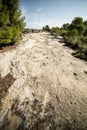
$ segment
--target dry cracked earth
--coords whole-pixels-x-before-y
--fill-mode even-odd
[[[83,61],[72,56],[71,53],[74,51],[64,46],[64,43],[60,42],[61,38],[56,39],[48,33],[42,32],[43,33],[38,33],[26,34],[23,38],[19,45],[14,49],[10,50],[6,52],[0,53],[0,130],[87,130],[87,62]],[[2,90],[5,89],[5,91]]]

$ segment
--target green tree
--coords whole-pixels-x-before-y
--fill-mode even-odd
[[[73,25],[77,26],[79,23],[79,25],[83,23],[83,18],[81,17],[75,17],[73,21],[72,22]]]
[[[84,35],[87,36],[87,21],[84,21],[85,31],[84,30]]]
[[[65,25],[64,23],[61,29],[68,30],[69,26],[69,23],[66,23]]]
[[[0,11],[2,7],[2,0],[0,0]]]
[[[78,36],[78,30],[77,29],[73,29],[73,30],[67,32],[67,36],[71,36],[73,37],[76,36],[74,37]]]
[[[47,24],[44,28],[44,30],[49,32],[50,30],[49,24],[48,26]]]
[[[69,30],[77,29],[77,30],[79,34],[80,35],[84,33],[85,29],[85,27],[83,23],[83,19],[80,17],[75,17],[70,26],[69,25]]]
[[[20,37],[21,33],[23,30],[25,26],[24,17],[21,17],[21,12],[19,8],[19,0],[0,0],[0,43],[1,45],[5,44],[9,44],[17,41]]]

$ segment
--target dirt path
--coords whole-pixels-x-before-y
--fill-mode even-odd
[[[39,130],[76,130],[87,130],[87,62],[77,59],[70,54],[74,51],[64,46],[63,47],[63,43],[59,43],[59,39],[56,39],[48,33],[43,32],[40,33],[27,34],[23,39],[16,49],[6,52],[0,54],[0,72],[1,78],[7,77],[5,76],[9,74],[15,79],[14,83],[9,87],[8,92],[6,96],[3,100],[3,104],[1,113],[0,118],[0,128],[5,128],[2,130],[17,130],[20,126],[22,130],[32,130],[30,129]],[[5,124],[9,121],[9,125]]]

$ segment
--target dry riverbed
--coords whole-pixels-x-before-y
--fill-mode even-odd
[[[72,56],[71,53],[74,51],[64,46],[63,47],[64,43],[60,43],[61,38],[56,39],[48,33],[42,32],[43,33],[38,33],[26,34],[20,42],[20,44],[13,49],[11,49],[5,52],[0,52],[0,104],[2,104],[0,115],[0,130],[56,130],[87,130],[87,62],[83,61]],[[5,92],[2,91],[4,86]]]

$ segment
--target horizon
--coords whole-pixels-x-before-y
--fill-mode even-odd
[[[20,0],[20,1],[19,5],[22,13],[22,16],[25,16],[26,28],[28,28],[41,29],[43,26],[48,25],[51,27],[57,26],[60,27],[65,23],[71,23],[72,20],[76,17],[81,17],[84,19],[82,20],[87,20],[87,14],[86,16],[87,8],[87,1],[85,0],[72,0],[74,1],[70,0],[36,0],[38,1],[32,0]]]

